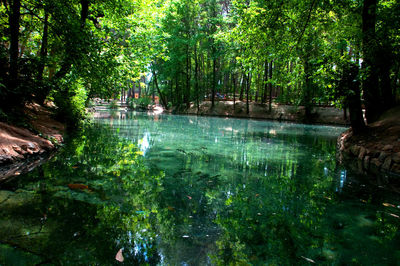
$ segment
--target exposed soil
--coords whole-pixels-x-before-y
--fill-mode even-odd
[[[340,161],[345,162],[351,160],[356,162],[358,170],[364,172],[383,172],[400,176],[400,106],[399,106],[384,113],[378,121],[369,125],[365,133],[360,135],[354,135],[351,129],[344,132],[338,139],[338,147],[339,151],[338,155]]]
[[[37,104],[31,104],[26,106],[25,113],[29,119],[29,123],[33,128],[36,133],[24,128],[14,126],[1,122],[0,123],[0,166],[13,163],[25,159],[34,155],[43,154],[56,148],[56,145],[63,142],[63,135],[65,128],[63,124],[51,118],[51,112],[48,107],[44,107]],[[6,173],[1,173],[4,177]]]
[[[196,105],[192,104],[190,108],[182,113],[191,114],[202,115],[219,116],[232,117],[251,118],[273,120],[314,123],[317,124],[325,124],[348,125],[349,121],[344,119],[343,110],[332,107],[314,107],[311,118],[306,119],[305,114],[305,110],[303,106],[281,105],[273,104],[270,113],[268,104],[252,103],[249,104],[249,113],[246,112],[246,102],[238,101],[234,105],[233,101],[216,101],[213,109],[211,109],[211,101],[205,101],[200,104],[199,111]]]

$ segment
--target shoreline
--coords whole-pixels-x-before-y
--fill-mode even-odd
[[[337,160],[345,164],[349,161],[352,160],[358,171],[364,174],[373,173],[377,173],[390,175],[398,179],[400,178],[400,107],[396,107],[389,110],[377,121],[367,126],[366,132],[359,135],[354,135],[351,129],[344,132],[338,137],[337,146]]]
[[[28,104],[24,111],[33,130],[29,130],[25,128],[0,122],[0,169],[1,181],[8,177],[22,174],[24,168],[31,169],[33,165],[38,165],[46,158],[50,157],[51,153],[64,141],[65,125],[51,118],[52,113],[48,107],[44,107],[37,104]]]
[[[303,106],[282,105],[274,104],[273,103],[271,112],[269,112],[267,104],[253,103],[249,103],[249,115],[246,111],[246,103],[241,101],[237,101],[234,108],[233,101],[216,101],[213,109],[211,109],[211,101],[205,101],[200,104],[199,111],[194,104],[191,104],[190,108],[184,111],[170,110],[169,112],[176,114],[184,114],[204,116],[239,118],[262,120],[291,122],[307,124],[328,125],[349,126],[349,121],[343,118],[343,110],[333,107],[314,107],[312,116],[310,119],[306,119],[305,114],[305,110]]]

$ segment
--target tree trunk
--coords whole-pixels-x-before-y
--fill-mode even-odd
[[[232,75],[233,91],[233,110],[235,113],[236,97],[236,73],[233,73]]]
[[[248,116],[249,113],[249,94],[251,82],[251,72],[249,72],[248,76],[247,74],[247,79],[246,94],[246,112]]]
[[[138,84],[138,98],[141,98],[142,91],[141,84],[141,80],[139,77]]]
[[[213,58],[213,73],[212,88],[212,92],[211,99],[212,103],[211,105],[211,109],[213,109],[215,104],[215,100],[216,84],[216,60],[217,59]]]
[[[306,55],[304,61],[304,62],[305,84],[303,94],[303,102],[305,109],[305,119],[307,120],[311,118],[311,110],[312,106],[311,99],[311,93],[313,84],[312,83],[312,79],[311,74],[312,76],[311,70],[311,66],[309,61],[309,57],[306,51]]]
[[[358,80],[358,65],[350,65],[350,68],[344,71],[347,76],[345,79],[346,83],[344,87],[349,89],[348,100],[350,119],[351,126],[354,134],[358,134],[365,130],[365,126],[361,106],[360,87],[360,83]]]
[[[269,112],[273,111],[272,110],[272,91],[273,87],[271,82],[268,84],[269,90]],[[273,60],[271,60],[269,64],[269,80],[271,81],[273,75]]]
[[[259,87],[260,79],[260,73],[257,73],[256,79],[255,82],[256,89],[254,102],[256,102],[254,103],[258,102],[259,95],[259,91],[260,85]]]
[[[195,89],[194,87],[196,94],[196,101],[197,111],[198,113],[200,108],[199,105],[200,105],[199,102],[199,67],[197,55],[197,43],[195,43],[194,47],[194,51],[195,69],[195,85],[194,83]]]
[[[377,0],[364,0],[362,15],[362,45],[363,59],[362,68],[365,75],[363,82],[363,88],[366,111],[367,122],[371,123],[377,120],[381,112],[382,106],[382,102],[379,90],[379,80],[376,68],[376,40],[375,32],[376,16]]]
[[[47,55],[48,39],[48,18],[49,16],[47,11],[45,9],[44,25],[43,29],[43,33],[41,45],[40,56],[40,63],[38,69],[38,80],[42,80],[43,76],[44,69],[45,67],[45,63]]]
[[[189,51],[189,45],[187,45],[186,48],[186,90],[184,96],[184,101],[186,104],[186,106],[187,110],[190,106],[190,84],[191,74],[190,76],[191,68],[191,63]]]
[[[14,91],[18,85],[18,71],[19,67],[18,66],[19,44],[19,40],[20,18],[20,9],[21,5],[20,0],[12,0],[11,3],[11,13],[9,17],[10,45],[10,72],[9,70],[10,78],[10,89]]]
[[[241,87],[239,98],[240,101],[243,101],[243,97],[246,84],[246,77],[244,73],[242,73],[241,84],[240,83]]]
[[[262,103],[265,104],[267,100],[268,83],[268,62],[269,61],[265,60],[264,65],[264,88],[262,98]]]
[[[81,28],[83,29],[85,26],[86,18],[88,17],[89,5],[89,1],[87,0],[81,0]]]
[[[159,88],[157,78],[157,76],[154,70],[153,69],[154,83],[158,93],[163,106],[164,106],[164,107],[167,111],[168,109],[167,101],[166,101],[164,96],[160,89]]]
[[[378,72],[380,84],[380,88],[382,95],[383,106],[382,112],[389,109],[394,106],[395,101],[394,100],[391,84],[391,80],[390,77],[391,73],[391,69],[393,65],[393,59],[392,49],[390,45],[385,44],[378,48],[377,54]],[[389,39],[389,36],[385,36],[384,40],[385,39]]]

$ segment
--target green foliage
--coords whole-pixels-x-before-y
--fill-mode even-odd
[[[85,117],[85,106],[87,99],[87,91],[85,87],[81,83],[77,82],[71,82],[69,87],[65,87],[64,90],[58,91],[54,91],[52,96],[57,107],[56,114],[59,119],[66,122],[70,126],[74,128],[78,127],[82,121]]]
[[[3,107],[5,112],[11,112],[14,106],[33,101],[41,103],[48,97],[52,98],[57,102],[59,116],[65,120],[73,123],[83,117],[84,106],[82,102],[87,97],[95,97],[110,98],[119,93],[121,86],[125,83],[126,79],[139,76],[137,71],[127,71],[128,68],[132,69],[131,55],[128,51],[132,51],[129,41],[121,41],[129,36],[131,24],[134,12],[139,9],[134,8],[135,4],[131,2],[119,2],[104,0],[95,2],[91,1],[72,2],[64,1],[44,1],[32,2],[22,0],[19,9],[21,14],[17,23],[9,24],[9,16],[13,1],[1,3],[0,12],[1,27],[0,36],[0,84],[4,85],[0,90],[0,100],[5,103]],[[17,61],[9,63],[10,52],[6,48],[14,38],[9,33],[12,29],[19,31],[17,42],[20,48]],[[16,78],[11,77],[9,69],[17,69]]]
[[[118,109],[119,108],[118,101],[119,100],[113,100],[109,103],[108,108],[113,110],[115,109]]]
[[[345,93],[341,93],[338,87],[343,59],[365,65],[360,77],[365,81],[373,74],[372,81],[377,80],[378,96],[381,108],[400,94],[398,85],[399,73],[399,4],[395,1],[378,1],[372,35],[364,34],[362,10],[365,2],[345,0],[336,5],[328,1],[267,1],[253,0],[217,1],[187,0],[165,1],[154,0],[121,2],[108,0],[75,2],[42,0],[34,2],[22,0],[18,24],[10,24],[9,16],[13,1],[5,1],[0,7],[0,100],[4,103],[3,112],[11,112],[12,107],[32,101],[42,102],[46,97],[59,94],[58,103],[64,114],[71,117],[79,113],[75,108],[83,108],[81,103],[72,103],[76,88],[84,86],[87,97],[117,98],[121,90],[130,91],[134,83],[143,88],[142,77],[153,77],[141,94],[150,95],[149,88],[155,88],[165,102],[171,102],[175,107],[188,108],[193,101],[197,105],[211,95],[214,100],[220,95],[234,95],[238,98],[266,103],[274,100],[283,103],[304,105],[308,109],[317,104],[344,106],[346,99]],[[369,98],[371,88],[363,82],[363,96]],[[10,34],[16,30],[20,34]]]
[[[128,104],[129,108],[134,110],[137,109],[147,110],[148,109],[150,104],[152,103],[152,99],[149,97],[143,97],[139,98],[128,98]]]

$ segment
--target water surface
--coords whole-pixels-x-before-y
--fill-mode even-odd
[[[32,172],[0,185],[0,213],[3,218],[0,222],[0,264],[35,264],[39,263],[60,264],[118,264],[114,257],[121,248],[125,264],[180,265],[272,264],[277,265],[317,263],[322,264],[396,264],[400,258],[400,239],[399,232],[400,198],[398,194],[364,183],[350,171],[336,165],[335,154],[337,137],[345,128],[261,121],[188,116],[156,115],[128,112],[97,119],[80,135],[76,136],[50,161]]]

